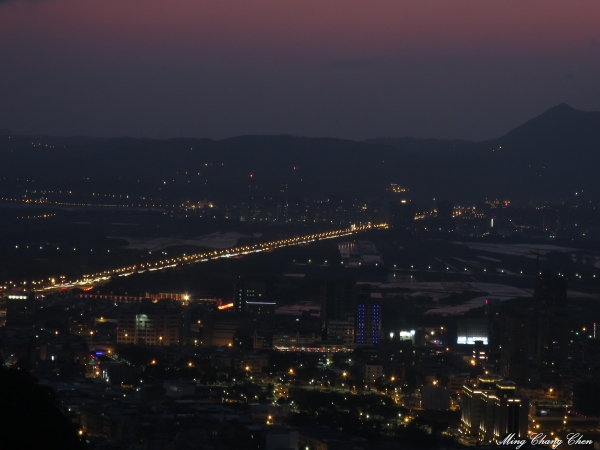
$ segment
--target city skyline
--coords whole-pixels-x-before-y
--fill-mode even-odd
[[[1,449],[122,450],[459,450],[492,448],[573,450],[600,449],[600,187],[600,2],[435,0],[255,0],[0,0],[0,445]]]

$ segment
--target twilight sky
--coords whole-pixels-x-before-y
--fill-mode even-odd
[[[19,133],[66,135],[223,138],[243,134],[287,134],[358,139],[389,136],[477,139],[495,138],[561,101],[582,110],[600,110],[600,1],[586,0],[211,0],[0,0],[0,127]]]

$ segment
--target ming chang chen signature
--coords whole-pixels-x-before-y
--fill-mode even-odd
[[[501,446],[514,446],[517,450],[528,443],[532,445],[550,446],[552,449],[556,449],[565,442],[569,445],[592,445],[594,440],[588,440],[584,439],[583,435],[579,433],[570,433],[566,435],[566,441],[560,439],[556,437],[554,438],[550,438],[546,435],[542,433],[531,436],[530,439],[517,439],[515,433],[511,433],[497,444]]]

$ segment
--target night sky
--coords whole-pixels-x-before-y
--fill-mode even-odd
[[[495,138],[561,101],[581,110],[600,110],[600,1],[370,0],[0,0],[0,127],[19,133],[66,135],[223,138],[244,134],[287,134],[358,139],[393,136],[476,139]]]

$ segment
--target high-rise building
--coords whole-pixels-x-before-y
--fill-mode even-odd
[[[377,345],[379,342],[381,327],[381,306],[379,302],[368,299],[359,300],[357,304],[356,323],[356,330],[355,334],[356,338],[356,344]]]
[[[499,442],[508,435],[514,433],[516,439],[525,439],[528,435],[528,425],[529,403],[528,399],[520,397],[516,392],[516,383],[509,381],[502,381],[496,384],[495,392],[489,391],[482,392],[481,401],[481,417],[479,433],[479,440],[486,442]]]
[[[527,437],[527,431],[529,408],[529,400],[517,394],[516,389],[516,384],[510,381],[503,381],[497,376],[480,377],[476,386],[464,385],[462,393],[462,414],[461,427],[464,433],[474,437],[481,442],[498,442],[508,435],[514,433],[516,438],[523,439]]]
[[[277,209],[276,214],[276,218],[277,222],[287,222],[289,213],[288,194],[288,186],[286,183],[282,183],[279,188],[278,195]]]
[[[510,313],[497,316],[498,325],[498,329],[500,333],[500,374],[506,378],[518,381],[528,379],[530,347],[530,317],[524,312],[514,311]]]
[[[330,327],[329,325],[331,321],[340,322],[345,322],[355,315],[356,295],[356,291],[355,280],[348,278],[343,278],[335,280],[330,280],[324,283],[321,289],[321,314],[323,338],[329,340],[328,332]]]
[[[181,317],[179,305],[168,305],[174,307],[168,307],[165,305],[151,303],[146,305],[129,305],[128,310],[123,312],[118,315],[117,327],[117,344],[131,344],[164,346],[177,345],[180,343]]]
[[[537,315],[546,315],[553,312],[564,310],[567,306],[567,284],[565,278],[558,276],[554,276],[551,271],[547,270],[540,274],[539,271],[535,281],[534,298],[535,310]]]
[[[567,292],[566,280],[562,277],[554,276],[549,270],[539,275],[539,270],[536,278],[534,294],[534,305],[536,321],[536,348],[539,380],[546,382],[554,382],[558,380],[561,369],[567,364],[568,348],[568,325]]]
[[[463,386],[461,398],[461,427],[467,435],[478,436],[481,421],[482,393],[488,391],[493,392],[495,384],[503,379],[495,374],[490,376],[480,377],[475,385],[467,384]]]
[[[454,209],[451,201],[437,201],[437,214],[436,225],[439,229],[444,231],[453,229],[453,213]]]
[[[485,299],[485,314],[488,324],[488,343],[489,347],[488,356],[488,364],[485,366],[495,373],[501,373],[501,357],[502,339],[501,324],[499,319],[501,311],[501,299]]]

